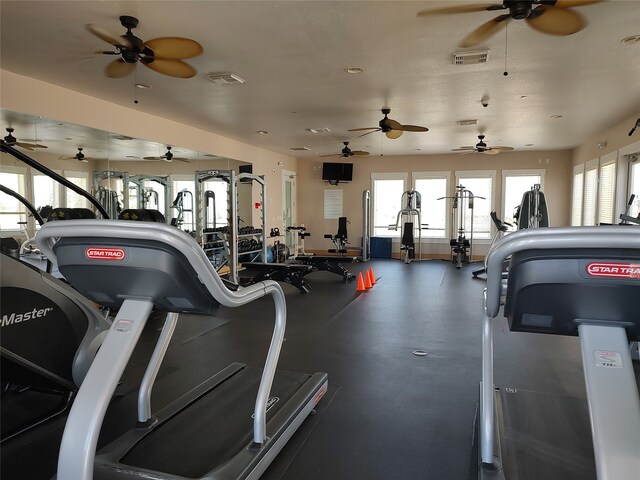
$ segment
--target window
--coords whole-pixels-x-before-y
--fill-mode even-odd
[[[635,196],[634,201],[632,205],[630,206],[628,215],[636,217],[640,214],[640,158],[637,158],[631,162],[629,166],[629,192],[627,197],[627,201],[633,193]]]
[[[60,184],[48,176],[37,173],[32,173],[33,185],[33,205],[38,208],[48,205],[55,207],[61,207],[60,196]]]
[[[598,159],[590,161],[586,164],[585,173],[583,215],[582,225],[587,226],[594,226],[596,223],[597,195],[598,179]]]
[[[464,214],[463,226],[468,239],[473,225],[473,239],[491,239],[492,222],[490,216],[493,206],[493,187],[495,175],[495,171],[472,171],[470,172],[456,172],[457,185],[461,185],[474,194],[474,201],[471,206],[467,200],[463,205],[458,205],[458,208],[463,208]],[[459,223],[459,217],[456,215],[456,223]],[[454,228],[461,228],[457,224]],[[457,236],[457,232],[452,233]]]
[[[86,198],[67,188],[64,189],[66,195],[65,204],[66,208],[90,208],[89,202]],[[65,171],[64,176],[72,183],[86,191],[88,190],[88,184],[87,173],[83,172]]]
[[[215,195],[215,222],[213,216],[214,210],[209,200],[207,211],[207,217],[204,227],[214,227],[227,225],[228,221],[227,217],[228,203],[228,183],[221,179],[203,181],[202,189],[203,193],[210,191]]]
[[[414,181],[414,189],[420,193],[421,199],[421,222],[428,225],[428,229],[422,230],[422,238],[447,238],[447,201],[438,199],[446,196],[449,189],[449,180],[450,176],[449,172],[413,172],[412,177]]]
[[[407,173],[372,173],[373,226],[373,236],[400,237],[401,230],[389,230],[389,225],[395,225],[397,220],[397,215],[401,207],[401,198],[403,193],[406,189]]]
[[[4,233],[21,231],[22,227],[19,223],[27,221],[26,214],[26,209],[23,204],[13,197],[4,193],[0,193],[0,229]],[[11,167],[2,167],[0,174],[0,184],[8,188],[21,195],[26,197],[26,183],[25,179],[26,169],[15,168]]]
[[[541,189],[544,193],[544,170],[503,170],[503,210],[501,218],[504,222],[514,225],[510,230],[516,230],[517,228],[514,216],[517,207],[521,204],[524,193],[530,190],[536,184],[540,184]]]
[[[571,226],[580,226],[582,223],[583,197],[584,168],[584,164],[574,166],[573,179],[572,201],[571,214]]]
[[[601,159],[599,186],[598,199],[598,223],[610,224],[614,223],[615,207],[616,165],[615,156],[613,159],[604,161]]]

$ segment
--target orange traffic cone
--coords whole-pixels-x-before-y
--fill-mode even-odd
[[[367,269],[365,276],[365,287],[367,290],[372,288],[373,285],[371,279],[370,273]]]
[[[358,273],[358,278],[357,291],[359,292],[366,291],[365,283],[361,272]]]
[[[375,277],[373,272],[372,267],[370,267],[368,273],[369,273],[372,285],[375,285],[376,283]]]

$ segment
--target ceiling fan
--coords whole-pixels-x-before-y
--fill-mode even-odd
[[[420,11],[416,16],[424,16],[444,14],[469,13],[474,12],[508,10],[508,13],[501,14],[485,23],[470,33],[461,41],[460,46],[464,48],[474,46],[489,38],[507,24],[511,19],[518,20],[526,19],[529,26],[541,32],[553,35],[564,36],[576,33],[584,28],[586,22],[582,15],[569,8],[602,2],[604,0],[504,0],[502,4],[481,4],[463,5]]]
[[[379,121],[379,127],[368,127],[352,129],[347,131],[361,131],[370,130],[370,131],[360,136],[368,135],[377,131],[382,131],[388,138],[393,139],[399,138],[404,131],[420,132],[424,132],[428,131],[428,128],[422,126],[410,125],[403,125],[396,121],[388,118],[388,114],[392,111],[389,107],[381,108],[381,112],[384,114],[384,118]]]
[[[135,17],[123,15],[119,17],[121,25],[128,30],[124,35],[118,36],[99,26],[91,24],[86,25],[87,30],[99,38],[114,46],[117,51],[103,51],[98,53],[109,55],[120,55],[121,57],[108,64],[104,73],[111,78],[118,78],[123,77],[131,73],[138,62],[159,73],[178,78],[190,78],[196,75],[197,71],[193,67],[181,60],[194,57],[202,53],[203,49],[199,43],[191,39],[178,37],[165,37],[153,39],[146,42],[135,36],[131,30],[137,26],[139,21]]]
[[[455,149],[452,149],[452,151],[458,151],[462,153],[460,154],[472,153],[497,154],[501,152],[508,151],[512,151],[514,147],[503,146],[499,146],[489,147],[484,141],[485,135],[480,134],[482,135],[478,135],[479,141],[475,146],[466,146]]]
[[[144,160],[162,160],[171,163],[173,160],[185,162],[189,163],[189,160],[187,158],[179,157],[175,157],[171,150],[172,148],[171,146],[167,146],[167,151],[164,155],[158,156],[154,156],[144,157]]]
[[[340,154],[336,154],[322,155],[319,157],[325,157],[336,156],[343,157],[347,158],[351,156],[366,156],[370,153],[362,150],[351,150],[348,146],[350,142],[346,141],[342,143],[346,146],[342,149]]]
[[[75,155],[71,156],[63,156],[59,157],[59,159],[64,160],[76,160],[83,163],[87,163],[90,158],[86,157],[83,153],[83,147],[78,147],[78,151]]]
[[[10,146],[17,146],[23,148],[27,150],[32,151],[35,149],[49,148],[47,146],[35,143],[19,142],[12,134],[15,128],[7,127],[6,130],[9,133],[4,138],[5,143]]]

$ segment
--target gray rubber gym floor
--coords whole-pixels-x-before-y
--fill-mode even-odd
[[[475,467],[474,425],[480,376],[481,299],[485,281],[472,279],[471,273],[479,264],[468,265],[457,271],[449,262],[434,260],[407,265],[397,260],[379,260],[348,266],[354,273],[372,266],[378,283],[368,292],[356,293],[356,283],[343,284],[339,276],[320,271],[306,277],[313,290],[305,296],[286,283],[288,318],[286,338],[279,363],[280,369],[305,372],[326,371],[329,376],[329,390],[318,406],[317,415],[309,417],[262,477],[266,480],[447,479],[467,479]],[[258,368],[264,360],[273,324],[273,308],[270,299],[262,299],[254,305],[233,310],[221,307],[216,318],[185,316],[180,322],[158,378],[152,399],[153,409],[158,409],[235,360]],[[495,321],[496,385],[585,397],[578,338],[508,332],[505,319]],[[59,419],[40,429],[37,434],[2,447],[2,479],[50,478],[55,471],[57,448],[65,419]],[[136,389],[162,324],[162,318],[151,319],[110,405],[100,439],[99,447],[135,425]],[[216,442],[215,431],[202,442]],[[416,349],[427,352],[426,356],[414,356]]]

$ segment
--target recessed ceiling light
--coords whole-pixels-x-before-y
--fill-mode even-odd
[[[72,140],[72,137],[65,137],[66,140]]]
[[[528,146],[532,146],[535,144],[530,143],[529,144],[525,144],[525,146],[530,147]]]
[[[124,157],[127,158],[138,159],[141,157],[133,155],[128,155]]]
[[[520,95],[520,99],[523,99],[528,97],[525,95]]]
[[[298,151],[310,151],[310,148],[306,147],[290,147],[291,150]]]
[[[416,151],[420,151],[423,149],[419,148],[415,148],[412,150]]]
[[[563,117],[563,115],[557,114],[553,114],[555,115],[551,115],[550,118],[558,119]]]
[[[363,72],[363,68],[359,67],[348,67],[346,70],[347,73],[352,74],[358,74]]]
[[[620,42],[621,43],[625,45],[629,45],[640,44],[640,35],[632,35],[634,36],[629,36],[622,39]]]
[[[140,89],[151,89],[152,87],[152,86],[148,84],[136,83],[135,86]]]
[[[258,130],[257,133],[261,135],[265,135],[269,133],[268,131],[262,130]]]
[[[203,155],[204,157],[217,158],[218,156],[214,154],[213,154],[208,153]]]

